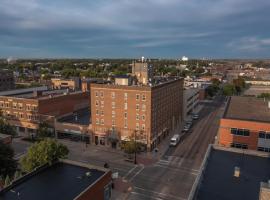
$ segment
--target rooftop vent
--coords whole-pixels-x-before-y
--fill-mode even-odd
[[[85,177],[90,177],[91,176],[91,172],[89,171],[88,172],[87,171],[85,175],[87,176]]]
[[[240,167],[237,167],[237,165],[234,169],[234,177],[235,177],[239,178],[240,176]]]

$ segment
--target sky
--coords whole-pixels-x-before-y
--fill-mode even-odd
[[[270,0],[23,0],[0,0],[0,57],[4,58],[11,56],[17,58],[134,58],[144,56],[150,58],[180,58],[184,56],[191,58],[270,58]]]

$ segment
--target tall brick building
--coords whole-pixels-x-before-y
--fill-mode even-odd
[[[224,115],[220,122],[219,135],[218,142],[220,146],[247,149],[270,152],[270,103],[267,101],[253,97],[231,97],[228,102],[226,110]]]
[[[93,139],[96,144],[103,145],[112,145],[112,147],[116,147],[120,141],[128,140],[132,138],[144,144],[148,149],[152,149],[157,146],[157,145],[168,132],[175,129],[182,121],[183,88],[183,79],[179,78],[168,80],[164,80],[152,85],[127,85],[105,84],[91,84],[91,103],[92,119]]]

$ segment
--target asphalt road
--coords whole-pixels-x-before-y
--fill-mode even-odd
[[[199,114],[200,118],[194,124],[190,133],[188,133],[177,147],[170,147],[161,158],[160,160],[148,165],[137,165],[124,161],[122,152],[112,150],[107,148],[92,146],[85,147],[83,143],[60,140],[59,141],[67,145],[70,150],[69,159],[87,163],[92,165],[103,166],[105,162],[109,163],[110,169],[114,172],[118,172],[120,177],[122,177],[131,186],[132,190],[128,192],[121,193],[114,190],[113,199],[122,200],[126,199],[137,200],[183,200],[187,199],[198,172],[205,153],[209,144],[213,142],[218,130],[219,120],[223,111],[222,109],[223,101],[220,96],[210,103],[206,103]],[[15,140],[12,145],[15,149],[16,156],[20,157],[26,150],[30,144],[26,142]]]
[[[151,199],[166,200],[184,200],[188,198],[191,189],[199,170],[209,144],[214,142],[218,130],[219,122],[222,113],[223,97],[218,97],[211,103],[207,103],[199,113],[200,119],[196,121],[192,129],[192,132],[188,133],[180,144],[176,147],[170,147],[160,160],[153,165],[143,167],[139,174],[131,180],[133,187],[133,189],[127,199],[138,200],[136,199],[145,200]]]

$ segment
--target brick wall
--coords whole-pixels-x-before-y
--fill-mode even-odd
[[[253,150],[257,150],[258,137],[259,131],[269,131],[270,133],[270,123],[267,123],[252,121],[237,120],[231,119],[221,119],[220,121],[219,136],[219,145],[227,147],[230,147],[231,143],[240,143],[247,144],[249,149]],[[231,134],[231,128],[247,129],[250,130],[250,136],[239,136]]]
[[[111,181],[111,172],[107,172],[102,178],[91,187],[85,191],[78,197],[77,196],[76,200],[103,200],[104,198],[104,187],[110,183]]]

